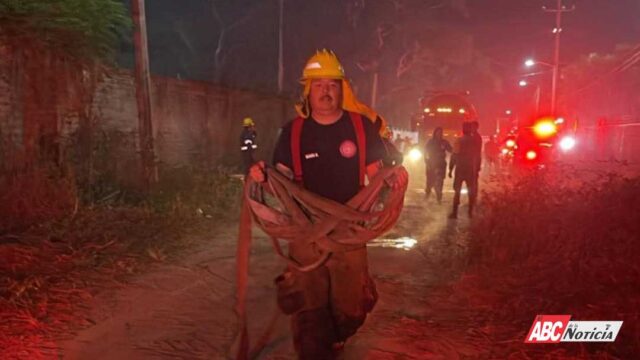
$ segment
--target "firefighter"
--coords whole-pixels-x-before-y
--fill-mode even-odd
[[[470,130],[471,136],[473,140],[474,153],[478,155],[476,158],[477,163],[475,167],[477,171],[475,176],[478,176],[482,166],[482,155],[483,141],[481,136],[479,133],[479,121],[471,121],[469,127],[470,125]],[[477,178],[476,181],[477,183]]]
[[[440,126],[434,129],[432,136],[427,142],[425,146],[426,183],[425,192],[425,196],[429,199],[432,189],[435,190],[437,202],[440,204],[442,200],[443,181],[446,175],[447,163],[446,159],[447,155],[447,152],[452,153],[452,147],[448,141],[443,138],[443,130]]]
[[[489,140],[485,143],[484,148],[484,154],[486,166],[489,172],[498,170],[499,161],[500,147],[497,141],[496,135],[491,135]]]
[[[242,156],[243,166],[244,173],[246,174],[251,166],[255,161],[253,155],[254,152],[257,148],[257,133],[255,129],[255,124],[252,118],[248,117],[243,119],[243,129],[240,138],[241,145],[240,147]]]
[[[385,148],[385,156],[382,161],[384,165],[390,166],[401,165],[403,162],[403,156],[402,152],[400,152],[392,141],[393,137],[393,133],[391,129],[389,129],[384,119],[378,115],[374,125],[379,129],[378,131],[382,139],[383,144]]]
[[[302,74],[303,95],[302,100],[296,107],[298,117],[283,127],[275,148],[273,160],[276,169],[289,174],[307,190],[339,203],[345,203],[360,191],[365,173],[370,178],[377,172],[385,155],[385,149],[375,123],[377,114],[356,99],[342,67],[334,53],[325,50],[319,51],[308,60]],[[284,312],[291,315],[291,325],[295,350],[300,359],[332,359],[340,352],[345,341],[357,331],[377,301],[377,291],[368,271],[367,251],[365,245],[349,251],[333,253],[325,264],[311,271],[305,272],[289,268],[277,279],[287,279],[277,283],[279,308]],[[308,264],[320,255],[314,247],[296,242],[289,245],[289,258],[301,264]],[[250,175],[257,182],[264,181],[264,163],[260,162],[251,168]],[[406,172],[396,179],[396,185],[406,183]]]
[[[405,136],[403,140],[403,145],[402,150],[405,155],[408,155],[411,150],[413,146],[413,143],[410,137],[409,136]]]
[[[453,184],[454,192],[453,208],[449,218],[456,219],[458,214],[462,184],[464,182],[467,186],[469,202],[468,213],[469,217],[473,217],[473,211],[477,200],[478,184],[478,174],[481,163],[480,157],[481,155],[481,138],[480,141],[480,147],[478,147],[477,137],[474,133],[474,125],[466,121],[463,125],[463,134],[456,142],[453,148],[453,152],[449,164],[449,178],[453,177],[453,172],[455,168],[455,175]]]

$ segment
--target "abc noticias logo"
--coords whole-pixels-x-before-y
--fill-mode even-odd
[[[524,342],[527,343],[549,343],[572,342],[614,342],[622,325],[623,321],[570,321],[571,315],[537,315]]]

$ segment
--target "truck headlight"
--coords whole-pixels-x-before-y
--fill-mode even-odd
[[[412,162],[416,162],[421,159],[423,155],[421,151],[418,149],[414,148],[410,150],[408,156],[409,158]]]
[[[561,139],[561,140],[559,144],[560,148],[564,151],[569,151],[575,147],[576,143],[576,141],[574,137],[570,136],[566,136]]]

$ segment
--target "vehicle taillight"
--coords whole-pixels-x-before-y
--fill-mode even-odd
[[[557,125],[550,121],[543,121],[536,123],[534,126],[534,131],[537,136],[542,137],[548,137],[555,134],[557,131]]]
[[[526,158],[529,160],[533,160],[537,158],[537,153],[533,150],[528,150],[526,154]]]

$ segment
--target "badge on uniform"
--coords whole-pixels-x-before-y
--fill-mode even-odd
[[[357,150],[355,143],[349,140],[346,140],[341,143],[339,150],[342,156],[346,158],[350,158],[354,156]]]

